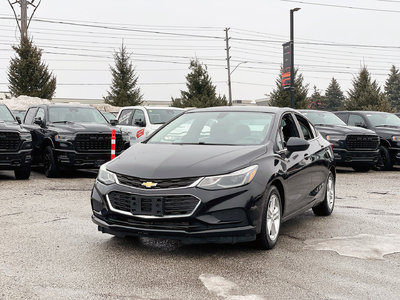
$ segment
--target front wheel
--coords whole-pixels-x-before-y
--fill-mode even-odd
[[[54,178],[58,176],[59,175],[59,171],[57,166],[55,160],[54,154],[52,148],[49,146],[47,146],[44,151],[43,159],[44,169],[45,176],[49,178]]]
[[[332,172],[330,172],[327,180],[326,187],[326,191],[324,201],[322,202],[318,205],[312,208],[313,211],[315,215],[322,216],[326,216],[330,215],[333,211],[335,202],[335,179]]]
[[[15,176],[17,180],[22,180],[29,179],[31,172],[31,167],[30,165],[28,166],[16,169],[14,171]]]
[[[387,171],[392,169],[393,165],[390,154],[389,150],[385,147],[384,146],[380,146],[379,149],[379,154],[378,161],[376,165],[376,169],[380,171]]]
[[[267,250],[272,249],[275,245],[278,239],[280,231],[281,219],[281,199],[280,194],[278,190],[275,186],[271,186],[267,193],[266,204],[263,212],[262,221],[262,226],[261,231],[257,238],[257,241],[261,249]]]

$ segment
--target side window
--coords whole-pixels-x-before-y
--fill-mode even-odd
[[[133,110],[129,109],[124,109],[120,114],[118,120],[118,124],[121,125],[129,125],[129,122],[133,113]]]
[[[39,108],[36,114],[35,119],[37,118],[41,118],[39,119],[44,120],[45,114],[45,112],[43,108]]]
[[[32,107],[31,109],[30,107],[26,113],[24,120],[24,124],[33,124],[34,114],[35,116],[36,107]]]
[[[132,121],[132,125],[135,125],[135,121],[141,120],[141,121],[145,122],[145,115],[143,111],[139,109],[136,109],[133,115]]]
[[[302,132],[305,140],[310,140],[314,138],[315,138],[315,134],[313,131],[311,126],[307,120],[302,117],[298,115],[296,115],[296,117],[298,121]]]
[[[289,114],[285,114],[287,115],[284,115],[281,121],[281,124],[280,129],[282,133],[284,149],[286,147],[286,143],[287,143],[290,137],[300,137],[295,123],[291,115]]]
[[[366,127],[366,125],[363,118],[359,115],[350,114],[349,117],[348,125],[353,126],[359,126]]]

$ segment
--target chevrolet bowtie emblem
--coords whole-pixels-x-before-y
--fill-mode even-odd
[[[144,182],[140,185],[147,187],[145,188],[151,188],[157,186],[157,183],[149,182]]]

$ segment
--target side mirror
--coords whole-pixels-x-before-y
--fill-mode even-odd
[[[17,119],[18,124],[22,124],[22,122],[19,116],[16,116],[16,121]]]
[[[367,126],[364,124],[360,122],[361,123],[355,123],[355,126],[358,127],[366,128]]]
[[[135,119],[135,120],[134,124],[140,127],[145,127],[146,125],[145,121],[144,121],[141,119]]]
[[[116,119],[112,119],[109,121],[112,126],[116,126],[118,124],[118,120]]]
[[[35,118],[34,120],[34,124],[38,125],[42,127],[44,124],[43,120],[39,117],[40,118]]]
[[[296,152],[304,151],[308,149],[310,145],[309,142],[303,139],[295,137],[290,137],[286,145],[287,150],[291,153]]]

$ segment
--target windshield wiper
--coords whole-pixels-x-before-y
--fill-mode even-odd
[[[384,124],[380,125],[376,125],[375,127],[393,127],[397,128],[400,127],[399,125],[391,125]]]
[[[55,122],[50,122],[54,124],[59,123],[65,123],[63,124],[71,123],[75,123],[71,121],[53,121]]]

